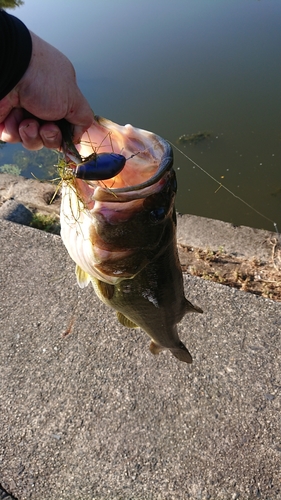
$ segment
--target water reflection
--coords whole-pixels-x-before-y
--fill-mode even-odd
[[[96,112],[122,124],[127,123],[154,131],[174,143],[181,135],[209,131],[211,140],[202,143],[181,145],[185,153],[217,179],[222,180],[227,187],[281,226],[280,204],[281,198],[278,190],[281,186],[280,163],[280,71],[279,66],[281,39],[281,4],[279,0],[258,1],[254,0],[212,0],[174,0],[145,0],[141,2],[102,0],[84,0],[78,10],[75,0],[47,1],[25,0],[25,4],[14,12],[34,31],[64,52],[72,61],[76,68],[80,86]],[[184,157],[176,151],[175,157],[179,188],[176,206],[181,213],[190,213],[273,230],[272,224],[259,216],[221,189]]]

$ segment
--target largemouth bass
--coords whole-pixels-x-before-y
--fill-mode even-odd
[[[127,327],[140,327],[151,337],[150,352],[157,354],[164,349],[169,349],[174,356],[183,362],[192,363],[192,357],[178,336],[177,325],[187,312],[203,312],[200,308],[191,304],[184,296],[183,281],[176,245],[176,216],[174,204],[176,189],[176,177],[173,168],[173,154],[170,145],[160,137],[150,132],[135,128],[130,125],[122,126],[97,116],[93,125],[84,136],[79,153],[75,159],[71,151],[66,151],[67,156],[73,160],[68,166],[68,174],[63,177],[61,213],[61,233],[62,239],[71,257],[76,262],[76,274],[79,286],[83,288],[91,282],[99,298],[106,304],[116,310],[118,320]],[[103,168],[106,161],[110,162],[116,160],[112,165],[113,178],[101,181],[98,168]],[[86,157],[88,161],[81,162]]]

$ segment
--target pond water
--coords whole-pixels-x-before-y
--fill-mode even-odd
[[[274,230],[273,221],[281,231],[281,124],[281,74],[280,70],[281,24],[281,0],[84,0],[79,3],[73,0],[24,0],[24,5],[12,11],[32,30],[66,54],[75,66],[79,85],[95,112],[121,124],[129,123],[157,133],[177,146],[191,159],[235,194],[235,198],[179,152],[175,150],[175,168],[178,179],[177,209],[182,213],[189,213],[270,230]],[[16,150],[19,155],[20,146],[5,145],[0,152],[0,164],[13,163],[13,155]],[[177,144],[178,138],[183,135],[197,134],[200,130],[209,136],[194,144]],[[238,196],[266,217],[261,216],[240,201]],[[36,174],[43,178],[49,175],[45,167]]]

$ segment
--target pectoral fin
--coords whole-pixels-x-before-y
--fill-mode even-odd
[[[76,266],[75,272],[78,284],[80,288],[85,288],[89,283],[91,279],[89,274],[87,273],[81,268],[77,265]]]
[[[138,325],[133,322],[128,318],[120,312],[118,310],[117,314],[117,318],[120,323],[124,326],[130,328],[138,328]]]
[[[101,295],[102,300],[104,299],[108,300],[112,299],[112,298],[114,294],[114,285],[107,283],[104,282],[100,280],[96,280],[98,290]]]

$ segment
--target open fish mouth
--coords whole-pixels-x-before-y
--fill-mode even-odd
[[[94,166],[89,165],[90,161],[84,163],[84,175],[76,175],[76,178],[80,178],[87,181],[96,180],[94,169],[96,168],[98,177],[99,163],[94,161],[95,156],[97,159],[103,155],[107,155],[109,164],[110,157],[121,155],[124,160],[123,168],[116,175],[112,175],[108,178],[96,179],[104,181],[102,184],[89,184],[94,191],[98,188],[106,192],[105,187],[109,188],[113,196],[116,194],[119,199],[130,199],[129,195],[122,196],[123,193],[128,193],[131,191],[140,191],[151,186],[161,179],[166,172],[172,169],[173,161],[173,152],[170,144],[159,136],[151,132],[133,127],[132,125],[121,126],[104,118],[95,116],[95,122],[83,137],[79,149],[79,155],[84,161],[93,157]],[[133,199],[137,197],[140,198],[146,196],[146,191],[145,193],[130,195]],[[73,168],[78,162],[70,152],[69,157],[74,160]],[[95,199],[104,198],[104,195],[95,193]],[[108,201],[113,198],[108,197]]]
[[[173,168],[173,154],[171,146],[165,140],[153,133],[127,125],[121,126],[103,118],[95,117],[95,122],[83,137],[79,151],[81,162],[69,153],[70,161],[67,168],[67,175],[63,176],[61,214],[61,236],[70,255],[76,263],[76,277],[81,288],[91,282],[101,300],[117,311],[118,320],[124,325],[130,327],[141,326],[152,338],[150,349],[154,355],[167,348],[180,360],[191,363],[192,357],[178,337],[176,325],[188,311],[202,312],[200,308],[194,306],[184,298],[182,275],[176,248],[176,217],[174,204],[176,191],[176,177]],[[102,179],[105,164],[114,175],[108,179],[107,171]]]

